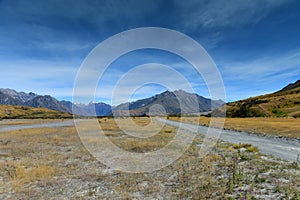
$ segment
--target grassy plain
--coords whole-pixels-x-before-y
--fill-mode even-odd
[[[220,141],[205,158],[199,158],[198,151],[203,138],[199,135],[195,138],[194,142],[181,158],[165,168],[149,173],[130,174],[108,168],[89,154],[82,144],[76,131],[75,127],[62,127],[58,128],[51,128],[29,129],[6,132],[0,132],[0,148],[5,149],[11,149],[7,155],[0,155],[0,199],[60,199],[64,198],[73,199],[300,199],[300,170],[298,164],[284,161],[260,154],[255,147],[247,144],[231,144]],[[142,152],[153,151],[163,146],[171,140],[176,132],[174,127],[164,126],[157,135],[147,138],[135,138],[124,133],[113,119],[103,118],[98,121],[108,138],[117,145],[125,150],[139,153]],[[150,118],[135,118],[133,122],[142,127],[147,127]],[[128,119],[124,119],[125,125]]]
[[[226,118],[225,121],[224,128],[232,130],[250,132],[248,133],[264,134],[278,136],[282,136],[294,138],[300,138],[300,118],[263,118]],[[182,120],[183,122],[194,123],[203,125],[208,126],[210,122],[210,118],[201,116],[202,117],[184,117],[180,118],[176,117],[167,117],[171,120],[175,120],[178,121]]]

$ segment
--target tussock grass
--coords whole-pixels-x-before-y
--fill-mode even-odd
[[[226,118],[224,128],[232,130],[249,132],[250,133],[263,134],[279,136],[280,135],[287,137],[296,138],[300,138],[300,118]],[[182,117],[181,119],[176,117],[171,117],[170,120],[174,120],[186,122],[191,123],[196,123],[207,126],[209,125],[210,119],[209,117],[204,117]]]
[[[52,119],[69,118],[73,118],[72,114],[43,108],[36,108],[24,106],[18,106],[4,105],[0,105],[0,119],[37,119],[41,118],[44,119]]]
[[[31,119],[3,119],[2,121],[1,119],[0,126],[9,125],[20,125],[35,124],[39,124],[48,123],[59,122],[63,119],[33,119],[35,120]]]
[[[113,118],[107,118],[103,119],[99,119],[101,128],[106,136],[112,137],[111,141],[119,147],[127,151],[142,153],[143,152],[154,151],[159,149],[163,147],[174,137],[175,133],[175,128],[170,126],[165,126],[157,133],[154,136],[145,138],[136,138],[132,136],[124,134],[119,134],[123,132],[118,126],[118,125]],[[136,127],[132,128],[130,125],[126,126],[126,121],[131,120],[136,124],[143,127],[147,126],[150,122],[149,118],[145,117],[135,117],[128,119],[123,119],[122,126],[124,128],[128,131],[136,131]],[[152,127],[153,128],[158,128],[154,125],[143,129],[144,133],[140,133],[142,136],[153,131]],[[118,136],[123,136],[119,139]]]
[[[240,143],[238,144],[234,144],[233,147],[235,149],[239,149],[244,148],[246,151],[251,152],[257,152],[259,151],[257,147],[251,145],[251,144]]]
[[[253,97],[247,99],[229,103],[226,104],[226,112],[227,116],[232,117],[291,117],[300,118],[300,87],[294,89],[280,92]],[[224,107],[214,113],[224,112]]]
[[[203,139],[200,135],[196,137],[192,145],[178,160],[166,167],[151,173],[143,173],[132,174],[110,169],[92,157],[82,144],[74,127],[61,127],[49,129],[28,129],[17,132],[1,132],[0,137],[7,147],[11,147],[12,153],[8,156],[0,159],[0,198],[5,199],[11,197],[18,199],[58,199],[66,197],[72,199],[198,199],[263,199],[271,197],[267,195],[275,194],[280,199],[297,199],[299,195],[300,171],[297,165],[269,157],[252,150],[250,144],[231,144],[223,142],[219,142],[206,157],[199,157],[199,146]],[[145,139],[137,138],[124,134],[112,119],[101,119],[101,125],[110,140],[125,150],[136,152],[143,152],[152,151],[164,145],[173,138],[176,132],[175,128],[166,126],[156,135]],[[137,122],[145,123],[141,117]],[[245,151],[238,151],[242,148],[249,149]]]
[[[12,171],[10,171],[10,176],[13,187],[17,190],[21,190],[23,187],[25,185],[31,182],[49,179],[55,175],[55,170],[53,167],[45,165],[37,166],[30,168],[26,168],[23,166],[19,164],[14,165],[16,166],[12,166]]]

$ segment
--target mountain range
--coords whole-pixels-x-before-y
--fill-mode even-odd
[[[213,100],[194,94],[189,93],[182,90],[177,90],[173,92],[169,91],[164,92],[151,97],[131,102],[121,104],[115,107],[111,107],[110,105],[103,103],[75,104],[69,101],[60,101],[48,95],[40,95],[30,92],[31,93],[20,92],[10,89],[0,89],[0,104],[20,106],[26,106],[38,108],[46,108],[59,111],[71,113],[84,116],[95,116],[94,108],[97,116],[105,116],[114,114],[116,116],[120,116],[127,115],[126,111],[129,107],[130,115],[136,116],[140,116],[152,114],[157,115],[177,115],[181,113],[186,114],[190,114],[210,111],[214,109],[219,108],[225,103],[220,100]]]
[[[107,116],[111,115],[118,116],[125,116],[129,115],[134,116],[157,115],[168,115],[191,114],[195,114],[214,110],[212,113],[215,117],[220,114],[223,116],[225,111],[227,117],[300,117],[300,79],[293,83],[289,84],[278,91],[273,93],[250,98],[233,102],[230,102],[226,104],[220,100],[213,100],[194,94],[186,92],[182,90],[170,91],[166,91],[148,98],[142,99],[136,101],[124,103],[114,107],[104,103],[74,104],[69,101],[60,101],[48,95],[40,95],[30,92],[31,93],[20,92],[10,89],[0,89],[0,104],[16,106],[25,106],[39,108],[46,108],[57,111],[70,113],[83,116],[95,116],[94,109],[97,116]]]
[[[158,115],[165,115],[194,114],[203,112],[207,112],[221,107],[225,103],[221,100],[213,100],[200,96],[196,94],[189,93],[182,90],[177,90],[172,92],[170,91],[166,91],[160,94],[147,98],[128,103],[124,103],[119,105],[112,110],[115,117],[116,116],[121,116],[129,114],[133,116]],[[126,114],[126,110],[129,108],[130,112]]]
[[[7,105],[21,106],[25,106],[39,108],[47,108],[53,110],[70,113],[78,115],[87,116],[91,116],[95,115],[93,110],[94,108],[97,116],[104,116],[111,113],[111,106],[104,103],[100,103],[78,104],[73,104],[72,102],[63,100],[64,101],[59,101],[53,97],[49,95],[40,95],[30,92],[31,93],[20,92],[10,89],[0,89],[0,104]],[[73,106],[73,111],[72,109]]]

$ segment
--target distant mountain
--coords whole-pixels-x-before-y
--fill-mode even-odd
[[[225,104],[226,105],[226,116],[229,117],[296,117],[294,118],[300,117],[300,79],[294,83],[290,84],[282,89],[274,93],[270,94],[263,95]],[[217,115],[225,111],[225,106],[221,108],[213,111],[212,115]]]
[[[0,104],[9,105],[20,105],[23,103],[20,101],[21,100],[15,99],[9,95],[4,93],[0,91]]]
[[[196,94],[192,94],[181,90],[177,90],[173,92],[169,91],[166,91],[160,94],[153,96],[149,98],[143,99],[133,102],[121,104],[113,109],[114,116],[120,116],[128,114],[126,111],[129,107],[130,115],[137,116],[150,115],[148,114],[158,115],[162,115],[166,114],[171,115],[186,114],[190,114],[210,111],[214,109],[219,108],[225,103],[220,100],[211,100],[200,96]]]
[[[106,116],[110,114],[112,110],[112,108],[110,105],[103,103],[90,103],[88,104],[73,104],[73,112],[81,115],[88,116],[94,116],[96,112],[97,117],[98,116]]]
[[[19,92],[14,91],[16,90],[8,89],[4,89],[0,88],[0,92],[9,96],[15,100],[20,102],[24,103],[38,96],[37,94],[30,92],[31,93]]]
[[[163,115],[167,114],[171,115],[186,114],[193,114],[210,111],[214,109],[219,108],[225,103],[220,100],[211,100],[198,95],[189,93],[182,90],[178,90],[173,92],[167,91],[149,98],[143,99],[133,102],[121,104],[113,109],[110,105],[103,103],[88,103],[90,104],[73,103],[69,101],[60,101],[48,95],[40,95],[33,93],[17,92],[11,89],[0,89],[0,104],[19,106],[27,106],[37,108],[43,108],[85,116],[103,116],[112,115],[112,111],[116,116],[122,116],[126,115],[126,111],[129,108],[131,115],[140,116],[152,114],[155,115]]]
[[[37,96],[34,98],[25,102],[25,105],[28,106],[38,108],[47,108],[53,110],[54,110],[71,113],[72,111],[62,103],[49,95],[44,95],[46,96]]]
[[[22,106],[26,106],[38,108],[47,108],[53,110],[64,112],[72,113],[77,115],[90,116],[103,116],[108,115],[111,111],[111,106],[104,103],[99,103],[79,104],[74,104],[69,101],[59,101],[49,95],[44,95],[44,96],[33,93],[18,92],[14,90],[10,89],[0,89],[0,104],[7,105]]]

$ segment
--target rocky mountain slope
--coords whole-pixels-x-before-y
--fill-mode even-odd
[[[98,103],[82,104],[78,105],[73,103],[69,101],[59,101],[49,95],[40,95],[30,92],[31,93],[20,92],[10,89],[0,89],[0,104],[6,105],[23,106],[27,106],[37,108],[47,108],[53,110],[64,112],[72,113],[77,115],[90,116],[95,115],[93,110],[95,107],[96,116],[104,116],[111,112],[111,106],[103,103]],[[74,110],[71,108],[74,107]]]
[[[173,92],[167,91],[156,95],[149,98],[143,99],[133,102],[121,104],[113,109],[113,113],[115,116],[126,115],[126,110],[130,109],[130,115],[136,116],[151,115],[164,115],[166,114],[171,115],[186,114],[190,114],[210,111],[214,109],[219,108],[225,103],[220,100],[211,100],[198,95],[199,94],[193,94],[186,92],[182,90],[177,90]]]
[[[4,95],[9,98],[16,102],[15,103],[15,104],[19,104],[24,103],[38,96],[37,94],[30,92],[31,93],[19,92],[14,91],[16,90],[8,89],[4,89],[0,88],[0,99]],[[4,103],[0,103],[3,104],[5,104],[5,100],[4,99]]]

